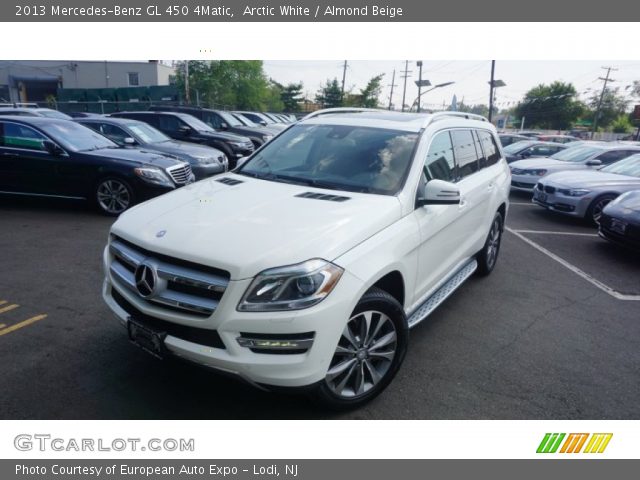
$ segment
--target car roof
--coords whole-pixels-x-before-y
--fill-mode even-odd
[[[110,123],[116,125],[124,125],[129,124],[134,122],[139,123],[145,123],[138,120],[126,118],[112,117],[80,117],[75,119],[74,120],[78,123]]]
[[[37,127],[41,127],[50,125],[55,124],[59,124],[63,126],[69,125],[69,123],[77,123],[72,120],[48,117],[39,116],[5,115],[7,116],[2,115],[4,116],[0,116],[0,121],[10,121],[32,125]]]
[[[449,114],[437,112],[439,114],[401,112],[381,110],[365,110],[361,111],[328,112],[314,117],[301,120],[301,124],[326,124],[360,126],[398,130],[417,133],[437,120],[439,125],[441,123],[447,128],[463,127],[493,129],[493,125],[488,122],[465,117],[464,113],[457,114],[453,112]]]

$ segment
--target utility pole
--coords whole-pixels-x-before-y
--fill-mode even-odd
[[[405,110],[406,91],[407,83],[407,78],[411,76],[410,73],[413,72],[408,70],[408,65],[409,61],[407,59],[405,62],[405,70],[401,72],[401,73],[405,74],[400,77],[404,79],[403,95],[402,102],[402,112],[406,111]]]
[[[184,74],[185,78],[185,100],[187,105],[190,104],[190,96],[189,75],[189,62],[187,59],[185,62]]]
[[[347,60],[345,60],[343,66],[343,75],[342,79],[341,96],[341,100],[344,100],[345,83],[346,79],[346,73],[348,65]]]
[[[601,110],[603,100],[606,90],[607,83],[615,81],[616,80],[610,79],[610,73],[613,69],[613,71],[617,71],[617,69],[610,67],[602,67],[602,69],[606,69],[607,73],[605,78],[599,77],[599,80],[604,80],[603,88],[599,100],[596,113],[593,124],[592,135],[592,139],[595,134],[597,130],[597,126]]]
[[[488,120],[490,124],[492,121],[493,108],[494,98],[494,90],[495,92],[494,85],[495,64],[495,60],[492,60],[491,67],[490,91],[490,92]]]
[[[396,71],[394,68],[392,76],[392,81],[390,85],[387,85],[391,87],[391,88],[389,100],[389,105],[388,109],[391,110],[392,108],[393,103],[392,103],[394,87],[398,86],[395,83],[395,77]]]

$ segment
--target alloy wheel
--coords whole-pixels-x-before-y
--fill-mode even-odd
[[[97,200],[101,209],[110,214],[119,214],[126,210],[131,205],[131,195],[127,186],[119,180],[113,179],[108,179],[101,182],[97,189]]]
[[[378,385],[390,369],[397,350],[397,334],[395,325],[387,315],[379,311],[369,310],[354,315],[348,322],[343,331],[326,376],[325,381],[333,393],[339,397],[351,399],[362,396]]]
[[[501,235],[501,227],[500,222],[498,218],[495,218],[490,231],[488,241],[486,253],[487,256],[486,261],[488,267],[492,268],[496,261],[500,245]]]

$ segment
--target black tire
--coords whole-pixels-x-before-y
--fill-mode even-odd
[[[105,215],[110,216],[117,216],[131,207],[136,203],[136,199],[134,191],[127,181],[119,177],[113,176],[100,178],[96,183],[92,195],[94,204],[99,211]],[[109,202],[105,200],[104,196],[108,191],[109,183],[113,191],[117,187],[117,192],[123,192],[124,197],[121,197],[119,202],[115,201],[116,208],[109,208]],[[126,196],[126,206],[121,203],[125,201]]]
[[[504,225],[503,222],[503,218],[500,212],[496,212],[484,245],[481,251],[477,253],[476,258],[478,265],[476,273],[481,276],[487,276],[492,272],[497,262],[500,249]]]
[[[399,369],[405,357],[408,344],[408,324],[402,305],[394,298],[386,292],[372,287],[359,301],[345,327],[345,331],[365,321],[363,316],[371,311],[369,327],[363,341],[365,346],[359,349],[360,354],[366,349],[365,358],[343,352],[345,344],[350,347],[343,333],[337,346],[326,377],[310,392],[314,401],[322,406],[337,410],[346,410],[358,407],[368,402],[381,393],[390,383]],[[337,394],[334,382],[339,383],[346,377],[351,377],[354,381],[353,394]],[[331,371],[350,361],[355,361],[355,373],[352,368],[343,370],[344,376],[337,375],[330,380]],[[355,392],[358,379],[358,368],[362,377],[363,392],[359,393]],[[356,341],[362,336],[363,330],[351,337]],[[390,338],[394,338],[393,342],[383,343]],[[379,378],[374,380],[374,369]],[[345,392],[349,389],[345,387],[341,392]],[[393,352],[392,359],[387,358]],[[395,337],[390,336],[395,332]]]
[[[230,147],[223,143],[214,146],[216,148],[224,153],[228,160],[228,169],[231,170],[235,167],[237,163],[237,159],[233,153]]]
[[[599,218],[602,212],[602,210],[606,205],[617,197],[617,195],[611,194],[604,194],[594,199],[589,206],[586,213],[585,218],[587,221],[594,225],[599,225]]]

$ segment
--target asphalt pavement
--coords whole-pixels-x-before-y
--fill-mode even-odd
[[[472,278],[411,333],[409,351],[398,376],[383,394],[360,410],[339,414],[319,409],[305,397],[265,392],[190,364],[157,360],[130,344],[123,329],[101,301],[100,290],[103,277],[101,255],[112,220],[82,205],[60,201],[0,198],[0,419],[315,419],[334,418],[385,419],[640,419],[640,257],[599,239],[593,226],[533,206],[526,195],[513,195],[498,266],[489,278]]]

